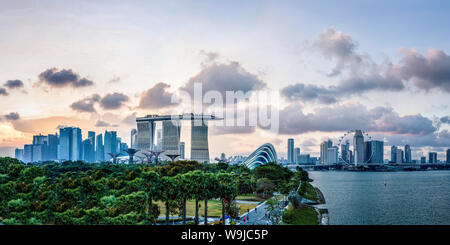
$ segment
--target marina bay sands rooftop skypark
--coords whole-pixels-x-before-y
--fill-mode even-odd
[[[223,118],[220,118],[213,115],[198,114],[190,113],[184,113],[186,114],[176,115],[158,115],[156,114],[148,115],[144,117],[140,117],[136,118],[136,122],[147,121],[157,121],[178,120],[205,120],[203,121],[212,120],[223,120]]]
[[[191,113],[186,113],[181,115],[148,115],[144,117],[136,118],[137,128],[137,149],[142,152],[147,152],[154,151],[155,122],[162,121],[162,151],[164,156],[175,155],[180,155],[180,143],[181,123],[174,123],[174,121],[191,120],[191,160],[195,160],[202,163],[210,161],[209,155],[208,136],[208,125],[207,121],[212,120],[223,120],[223,118],[219,118],[212,115],[197,114]],[[199,121],[202,123],[195,123]]]

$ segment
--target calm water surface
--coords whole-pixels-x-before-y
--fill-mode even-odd
[[[325,207],[329,209],[330,224],[355,225],[366,224],[364,225],[393,224],[403,225],[422,224],[435,224],[450,225],[450,171],[429,171],[407,172],[362,172],[328,171],[310,171],[309,176],[314,180],[312,184],[320,188],[326,199]]]

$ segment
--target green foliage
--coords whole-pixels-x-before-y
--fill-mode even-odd
[[[283,219],[282,217],[284,223],[294,225],[316,225],[318,224],[318,220],[316,211],[311,207],[305,206],[301,208],[295,208],[291,205],[285,213],[284,212]]]
[[[276,191],[284,193],[298,186],[298,180],[306,178],[304,173],[296,174],[277,164],[270,164],[251,170],[244,166],[233,166],[226,163],[205,164],[194,161],[178,161],[154,166],[139,164],[88,163],[67,161],[60,164],[53,162],[26,165],[12,158],[0,158],[0,216],[5,224],[74,224],[78,225],[89,224],[155,224],[160,211],[155,202],[161,201],[167,204],[170,213],[182,214],[187,200],[199,200],[202,206],[204,200],[219,199],[224,213],[233,215],[237,214],[233,202],[237,195],[253,194],[257,192],[263,193],[266,198]]]

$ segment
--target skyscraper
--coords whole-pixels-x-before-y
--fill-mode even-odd
[[[33,144],[32,147],[32,162],[39,162],[44,161],[44,150],[46,145],[42,144]]]
[[[396,162],[397,164],[401,164],[404,163],[404,153],[402,149],[397,149],[396,156],[397,157]]]
[[[370,163],[370,162],[372,155],[373,151],[372,153],[372,142],[370,141],[365,141],[364,144],[364,162],[366,163]]]
[[[437,162],[437,152],[429,152],[429,163],[432,164],[436,164]]]
[[[338,148],[337,146],[333,146],[327,149],[327,164],[336,164],[338,161]]]
[[[24,154],[24,149],[22,149],[16,148],[15,151],[15,158],[19,160],[20,161],[25,161],[23,160]]]
[[[52,160],[50,161],[57,160],[58,158],[57,154],[58,150],[59,138],[57,134],[49,134],[47,137],[47,143],[45,160]]]
[[[407,163],[411,163],[411,149],[409,145],[405,145],[404,147],[405,161]]]
[[[191,160],[195,160],[202,163],[205,162],[209,162],[209,157],[208,134],[208,128],[206,120],[196,119],[191,121]],[[163,131],[163,142],[165,137]],[[163,144],[164,146],[164,141]]]
[[[364,163],[364,137],[361,130],[356,130],[353,139],[354,155],[355,161],[355,165],[360,165]]]
[[[114,153],[112,154],[118,153],[117,150],[118,146],[117,141],[117,132],[115,131],[106,131],[105,129],[104,138],[104,160],[108,160],[112,158],[111,157],[109,154],[110,153]]]
[[[60,128],[58,150],[57,155],[58,153],[57,159],[63,161],[67,161],[72,159],[72,128],[70,127],[62,127]]]
[[[347,139],[345,143],[346,144],[341,144],[341,157],[344,162],[349,163],[350,163],[350,159],[348,157],[348,152],[350,149],[349,141]]]
[[[297,146],[294,150],[295,154],[294,153],[295,158],[294,161],[297,165],[299,163],[300,159],[300,148],[298,147]]]
[[[25,145],[24,146],[24,155],[23,160],[26,164],[27,163],[33,162],[33,145],[31,144],[27,144]]]
[[[288,163],[294,163],[295,156],[294,153],[294,139],[290,138],[288,140]]]
[[[375,140],[371,141],[371,154],[370,163],[381,164],[384,162],[384,142],[382,141]]]
[[[72,156],[71,160],[74,161],[83,160],[81,159],[82,153],[82,140],[81,129],[79,128],[72,128]]]
[[[185,142],[180,142],[180,159],[185,159]]]
[[[93,149],[92,142],[89,138],[84,140],[83,139],[82,146],[82,157],[81,159],[86,162],[94,162],[93,158],[92,160],[93,152],[92,153]]]
[[[446,163],[449,164],[450,164],[450,149],[447,149],[446,152]]]
[[[102,134],[99,134],[95,137],[97,138],[96,143],[96,162],[103,162],[105,158],[103,142],[102,138]]]
[[[328,148],[331,148],[332,146],[332,142],[333,141],[329,140],[321,143],[320,152],[320,161],[322,164],[326,164],[328,163],[327,156],[328,152]]]
[[[392,147],[391,145],[391,162],[393,163],[397,163],[397,148],[394,144]]]
[[[181,129],[179,121],[177,122],[170,120],[166,120],[168,121],[163,121],[162,126],[163,126],[162,139],[162,150],[164,151],[164,155],[176,154],[180,155],[180,149],[179,151],[180,141],[180,133]]]
[[[155,125],[154,121],[140,121],[138,122],[137,123],[137,132],[138,130],[137,137],[137,149],[143,152],[154,150],[153,147]],[[105,136],[105,146],[106,144],[106,134]],[[106,151],[106,146],[105,149]]]

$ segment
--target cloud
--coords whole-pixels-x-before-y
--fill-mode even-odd
[[[136,125],[136,117],[137,113],[135,112],[126,117],[122,120],[122,123],[133,125]]]
[[[95,127],[118,127],[118,125],[112,124],[109,123],[101,120],[97,120],[96,125],[95,123]]]
[[[106,95],[100,100],[100,104],[103,109],[110,110],[122,108],[121,107],[125,104],[123,103],[129,101],[129,97],[127,95],[120,93],[111,93]]]
[[[375,91],[389,91],[396,92],[406,90],[408,84],[412,84],[421,91],[428,91],[432,89],[439,89],[445,92],[450,92],[450,56],[442,51],[434,49],[429,49],[425,55],[420,54],[417,50],[403,48],[399,49],[401,60],[397,63],[393,63],[386,59],[383,63],[374,62],[369,55],[357,52],[357,43],[347,34],[341,32],[332,27],[326,29],[318,35],[312,46],[314,50],[318,50],[326,59],[336,60],[336,67],[327,75],[332,76],[340,75],[341,77],[336,84],[327,87],[309,84],[299,83],[285,87],[282,94],[286,98],[291,101],[316,102],[324,104],[331,104],[337,102],[343,97],[350,95],[360,95],[366,92]]]
[[[5,90],[7,89],[1,88],[0,89],[0,95],[5,96],[6,96],[10,94]]]
[[[318,131],[325,132],[332,132],[347,131],[351,129],[362,129],[368,132],[377,132],[389,134],[412,135],[422,136],[434,133],[438,130],[433,124],[433,121],[419,114],[415,115],[406,115],[402,116],[389,107],[376,107],[372,109],[368,109],[363,105],[356,103],[350,103],[348,104],[320,107],[314,109],[312,113],[305,114],[299,104],[292,104],[281,110],[279,115],[280,121],[280,134],[299,134]]]
[[[429,49],[425,56],[421,54],[415,49],[409,49],[401,48],[400,52],[403,56],[399,63],[398,71],[400,72],[403,78],[407,80],[411,79],[415,85],[419,88],[427,91],[434,88],[438,88],[442,89],[446,92],[450,92],[450,56],[442,51],[434,49]]]
[[[80,112],[94,112],[96,111],[94,107],[95,103],[100,101],[100,95],[96,94],[94,94],[91,96],[86,98],[73,103],[72,103],[70,107],[74,110]]]
[[[225,97],[225,91],[241,91],[245,92],[262,89],[266,87],[266,85],[257,75],[250,73],[243,68],[239,62],[229,62],[228,64],[214,63],[203,68],[198,74],[193,77],[182,87],[179,89],[186,91],[193,96],[194,84],[197,83],[201,83],[202,85],[203,94],[209,91],[218,91]]]
[[[286,97],[289,101],[317,101],[324,104],[331,104],[337,102],[337,98],[339,94],[331,89],[320,86],[308,84],[298,83],[296,84],[290,85],[282,89],[281,92],[282,96]]]
[[[140,97],[139,108],[150,109],[155,109],[173,106],[177,105],[177,103],[173,103],[172,104],[171,99],[174,94],[167,91],[167,89],[171,86],[165,83],[158,83],[151,88],[143,92],[142,93]]]
[[[18,120],[20,117],[20,115],[16,112],[11,112],[11,113],[4,115],[4,117],[6,120],[15,121],[13,120]]]
[[[93,82],[85,78],[79,78],[81,77],[70,69],[65,69],[59,70],[55,68],[51,68],[46,70],[39,75],[39,82],[44,83],[53,87],[58,87],[58,88],[62,87],[71,86],[76,88],[79,87],[85,87],[94,85]]]
[[[440,122],[448,124],[450,124],[450,117],[449,116],[445,116],[440,118]]]
[[[24,83],[20,80],[9,80],[3,85],[6,87],[10,89],[20,88],[24,86]]]
[[[58,130],[58,127],[65,125],[72,126],[76,126],[82,128],[88,128],[92,126],[92,120],[86,120],[73,117],[54,116],[52,117],[40,118],[28,119],[24,119],[11,121],[14,129],[21,132],[28,133],[37,134],[41,133],[44,134],[55,133],[55,130]]]
[[[205,58],[203,62],[200,64],[204,67],[216,61],[220,56],[217,52],[213,52],[202,50],[200,50],[200,55],[201,55]]]

